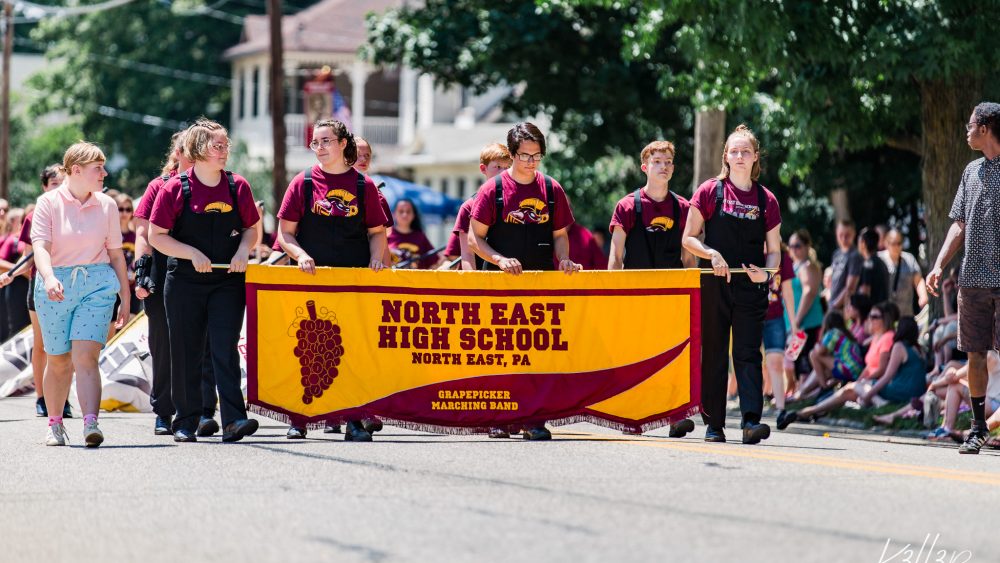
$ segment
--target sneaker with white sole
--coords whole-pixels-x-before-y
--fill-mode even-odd
[[[86,447],[91,448],[95,448],[101,445],[104,440],[104,436],[98,425],[97,420],[85,424],[84,429],[84,436]]]
[[[65,446],[70,441],[62,423],[49,425],[45,443],[48,446]]]

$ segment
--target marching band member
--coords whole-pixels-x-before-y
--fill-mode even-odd
[[[777,267],[780,259],[780,212],[777,200],[772,193],[757,182],[760,173],[759,142],[746,125],[740,125],[727,138],[722,157],[722,169],[718,177],[706,181],[694,192],[683,237],[684,248],[702,259],[703,267],[711,267],[716,275],[703,278],[701,291],[702,319],[702,415],[706,427],[705,442],[725,442],[726,389],[728,380],[730,331],[733,339],[732,354],[738,386],[742,416],[743,444],[755,444],[770,436],[770,427],[760,422],[763,405],[762,341],[764,320],[768,304],[768,285],[772,276],[758,265],[764,262],[768,268]],[[729,266],[746,268],[747,275],[732,277]],[[704,243],[698,237],[704,230]]]
[[[250,185],[244,178],[224,169],[231,145],[225,128],[211,120],[199,120],[187,130],[183,149],[193,162],[192,167],[166,182],[156,197],[150,218],[149,241],[153,247],[169,257],[164,292],[164,299],[169,331],[172,369],[171,393],[177,414],[173,423],[174,441],[194,443],[202,412],[201,365],[207,337],[220,400],[224,442],[237,441],[257,431],[259,422],[248,418],[240,386],[241,374],[237,346],[245,312],[245,272],[251,247],[260,240],[260,218]],[[213,264],[229,264],[225,270],[213,271]]]
[[[670,141],[653,141],[641,151],[641,169],[646,173],[647,181],[645,185],[619,200],[612,215],[610,229],[612,235],[610,256],[608,262],[608,270],[635,269],[671,269],[696,267],[696,258],[682,246],[682,236],[688,216],[689,202],[669,189],[669,182],[674,171],[675,146]],[[694,429],[693,421],[686,419],[670,425],[669,436],[675,438],[683,437]]]
[[[507,135],[508,150],[514,157],[513,166],[482,185],[479,189],[473,206],[468,243],[485,262],[484,270],[500,270],[516,276],[527,270],[554,270],[553,250],[558,261],[558,269],[568,274],[581,270],[581,266],[570,259],[567,230],[574,220],[568,200],[562,187],[553,179],[537,171],[538,164],[545,155],[545,139],[540,130],[532,123],[522,122],[514,125]],[[530,440],[550,440],[552,435],[541,420],[527,424],[523,437]]]
[[[282,248],[304,273],[315,274],[315,267],[368,267],[377,272],[386,267],[383,261],[386,251],[385,223],[389,220],[380,204],[378,189],[372,180],[352,167],[357,160],[358,148],[354,137],[341,121],[325,120],[316,123],[310,145],[319,163],[296,175],[288,187],[278,213],[279,223],[278,241]],[[344,433],[346,441],[372,441],[371,434],[360,421],[347,421]],[[293,418],[286,437],[299,440],[306,436],[306,427],[301,419]]]

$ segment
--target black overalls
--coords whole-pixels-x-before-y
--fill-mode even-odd
[[[624,269],[678,269],[684,267],[681,260],[682,248],[682,233],[680,227],[680,219],[681,207],[676,195],[672,192],[668,192],[673,202],[672,218],[674,222],[670,230],[663,231],[648,231],[643,223],[641,197],[642,187],[633,193],[635,221],[633,226],[626,236],[623,261]]]
[[[358,213],[351,217],[341,216],[327,216],[318,214],[313,211],[314,188],[312,176],[312,166],[304,171],[304,212],[297,226],[296,239],[300,246],[314,261],[316,267],[368,267],[371,261],[368,231],[365,221],[365,194],[366,190],[365,175],[357,173],[356,195],[358,204]],[[293,427],[305,427],[304,418],[293,415],[290,422]],[[340,424],[338,420],[329,420],[329,424]]]
[[[506,223],[503,216],[504,206],[501,174],[494,177],[495,183],[495,218],[486,235],[486,242],[503,257],[519,259],[524,271],[535,270],[550,271],[555,269],[553,262],[553,228],[555,203],[551,177],[545,176],[545,199],[549,221],[544,223]],[[483,260],[482,270],[500,270],[499,266]]]
[[[316,266],[339,267],[368,267],[371,261],[368,231],[365,221],[365,195],[366,187],[364,174],[357,173],[357,190],[358,213],[351,217],[341,216],[325,216],[312,212],[314,192],[311,167],[305,171],[303,184],[305,208],[302,218],[298,224],[296,239],[301,247],[314,261]]]
[[[173,427],[173,431],[184,429],[194,433],[202,413],[202,358],[207,335],[212,334],[208,344],[219,394],[222,426],[248,418],[241,390],[241,374],[237,346],[245,312],[245,274],[216,270],[209,273],[196,273],[190,260],[168,257],[164,299],[169,327],[172,372],[171,391],[177,414]],[[236,186],[232,174],[226,171],[233,208],[225,213],[195,213],[190,208],[191,190],[187,174],[181,174],[184,204],[170,235],[178,241],[198,249],[214,264],[229,264],[238,249],[244,230],[239,212]]]
[[[154,413],[165,420],[175,414],[175,408],[171,396],[171,364],[169,331],[166,312],[164,305],[165,283],[167,268],[167,256],[152,248],[152,263],[150,275],[154,285],[154,292],[141,302],[147,317],[149,350],[152,361],[152,382],[150,400]],[[214,377],[210,359],[207,350],[203,358],[202,399],[203,416],[213,417],[217,401]],[[164,184],[170,180],[170,175],[164,175],[160,177]]]
[[[722,428],[725,422],[729,359],[730,329],[732,332],[732,355],[744,423],[759,423],[763,407],[763,382],[761,346],[764,321],[768,305],[767,284],[752,283],[747,275],[733,274],[729,284],[724,277],[711,275],[702,277],[701,303],[702,308],[702,418],[707,427]],[[759,212],[757,219],[739,219],[723,212],[723,181],[716,183],[716,206],[714,214],[705,224],[705,244],[719,252],[731,268],[739,268],[742,264],[764,266],[766,231],[765,213],[767,198],[763,187],[754,181],[753,188],[757,191]],[[711,261],[702,259],[702,267],[711,268]]]

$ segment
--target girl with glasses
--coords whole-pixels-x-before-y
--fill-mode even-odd
[[[385,224],[389,220],[382,208],[377,187],[371,179],[352,167],[358,159],[358,147],[354,136],[341,121],[325,120],[316,123],[311,144],[318,163],[295,176],[289,185],[278,212],[279,225],[278,240],[281,247],[303,272],[315,275],[316,267],[367,267],[376,273],[385,268],[386,239]],[[347,421],[344,436],[346,441],[371,442],[372,436],[359,420]],[[291,416],[287,439],[303,439],[307,432],[307,418]],[[341,421],[325,421],[331,425]]]
[[[226,170],[229,143],[226,129],[211,120],[199,120],[185,133],[184,152],[193,162],[193,166],[166,182],[156,197],[150,219],[150,244],[168,257],[164,296],[169,332],[172,372],[172,399],[177,412],[173,427],[174,441],[194,443],[203,412],[202,395],[202,360],[207,340],[220,401],[224,442],[234,442],[257,431],[259,422],[248,417],[241,389],[241,371],[237,347],[245,312],[245,273],[251,247],[261,239],[260,217],[251,187],[245,178]]]

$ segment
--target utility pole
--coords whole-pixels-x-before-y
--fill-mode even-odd
[[[11,70],[10,65],[13,46],[13,5],[11,1],[4,1],[3,14],[3,34],[4,42],[2,64],[3,83],[0,95],[0,126],[2,130],[0,134],[0,198],[8,199],[10,192],[10,90]]]
[[[286,157],[285,99],[284,78],[281,0],[267,0],[267,10],[269,19],[270,33],[270,107],[272,123],[273,143],[273,171],[272,175],[274,202],[275,209],[281,204],[287,184]]]

